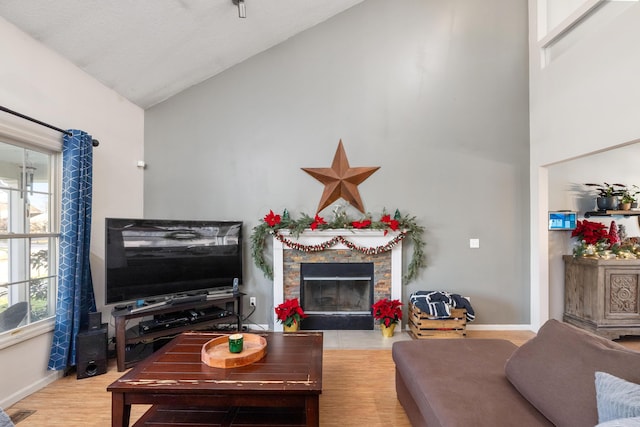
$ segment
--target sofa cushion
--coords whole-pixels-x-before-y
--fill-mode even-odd
[[[640,416],[640,385],[626,381],[604,372],[595,372],[595,383],[598,415],[600,423],[623,418],[636,417]]]
[[[520,392],[524,397],[557,426],[592,426],[598,424],[598,418],[594,380],[596,371],[606,372],[632,382],[640,382],[640,353],[629,350],[614,342],[573,326],[551,319],[541,327],[536,336],[518,348],[506,363],[505,372],[508,379]]]
[[[8,415],[0,408],[0,427],[14,427],[14,424]]]
[[[551,426],[548,420],[523,398],[507,379],[504,373],[504,363],[517,347],[511,341],[495,339],[474,339],[466,338],[402,341],[393,343],[392,354],[396,367],[396,387],[398,396],[413,425],[434,427],[443,426]]]
[[[601,423],[595,427],[640,427],[640,417],[632,417],[630,418],[625,418],[617,419]]]

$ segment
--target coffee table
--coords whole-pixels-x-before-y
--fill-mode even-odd
[[[181,334],[106,388],[112,395],[112,427],[129,427],[131,404],[153,405],[133,426],[143,426],[155,423],[208,426],[258,425],[319,426],[319,396],[322,391],[322,362],[323,336],[321,332],[277,333],[259,333],[267,339],[267,355],[262,359],[247,366],[225,369],[211,367],[201,362],[201,347],[208,341],[223,334],[190,332]]]

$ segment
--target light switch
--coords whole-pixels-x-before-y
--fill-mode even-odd
[[[480,243],[479,239],[475,238],[471,238],[469,241],[469,247],[475,249],[480,248]]]

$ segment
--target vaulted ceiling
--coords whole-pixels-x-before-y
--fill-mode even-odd
[[[239,18],[238,7],[230,0],[1,0],[0,5],[0,16],[72,62],[92,76],[142,108],[148,108],[243,61],[288,39],[296,34],[320,23],[365,0],[245,0],[247,18]]]

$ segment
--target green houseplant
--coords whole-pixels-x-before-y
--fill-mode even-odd
[[[637,196],[640,192],[640,188],[634,184],[630,189],[625,187],[622,193],[621,204],[620,210],[626,210],[637,207]]]
[[[596,200],[597,206],[599,210],[617,210],[620,202],[620,198],[624,195],[625,190],[628,189],[626,185],[617,183],[611,184],[605,182],[601,184],[591,183],[586,183],[585,185],[594,189],[598,192],[598,196]]]
[[[635,199],[626,189],[620,200],[618,208],[621,210],[630,210],[631,206],[632,203],[635,202]]]

